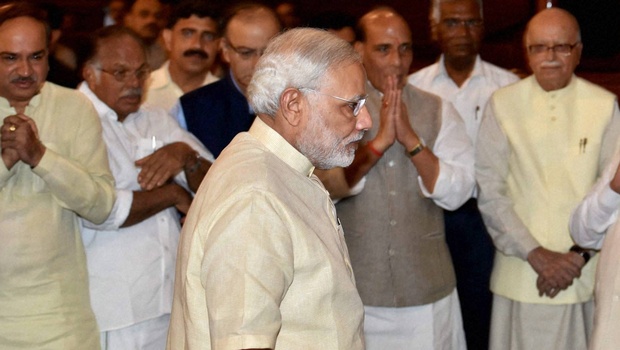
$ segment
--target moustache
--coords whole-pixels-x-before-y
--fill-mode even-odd
[[[545,61],[540,64],[541,69],[542,68],[556,68],[561,67],[561,62],[557,61]]]
[[[204,59],[207,59],[209,56],[205,51],[196,49],[192,49],[185,51],[183,54],[184,57],[187,57],[195,55],[199,56]]]
[[[20,76],[11,80],[11,83],[35,83],[36,81],[35,77],[29,76],[24,77]]]
[[[354,135],[351,137],[350,138],[347,143],[349,143],[348,144],[357,142],[362,140],[364,135],[366,131],[367,130],[363,130],[361,131],[355,135]]]
[[[121,98],[124,97],[140,97],[141,99],[142,93],[142,89],[140,88],[130,88],[122,93],[120,96]]]

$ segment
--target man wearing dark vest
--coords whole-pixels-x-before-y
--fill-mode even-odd
[[[281,28],[275,13],[270,9],[261,5],[249,4],[235,8],[225,17],[224,35],[221,41],[222,56],[230,66],[230,70],[223,79],[193,91],[181,97],[180,104],[175,111],[179,123],[196,136],[216,158],[234,137],[237,133],[248,130],[254,120],[255,114],[250,108],[246,96],[246,90],[254,72],[255,65],[264,51],[268,41],[278,33]]]
[[[342,222],[358,289],[365,307],[365,333],[367,349],[466,349],[452,263],[445,239],[442,209],[456,209],[472,195],[474,184],[473,149],[463,122],[454,108],[436,96],[406,84],[408,70],[412,60],[411,32],[403,18],[389,8],[378,8],[364,15],[358,25],[358,41],[354,46],[362,57],[367,74],[368,109],[374,125],[364,138],[366,143],[357,150],[354,162],[344,172],[350,187],[365,179],[364,189],[360,194],[341,200],[337,205],[338,214]]]

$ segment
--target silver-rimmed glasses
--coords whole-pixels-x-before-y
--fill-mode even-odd
[[[309,88],[298,88],[301,90],[313,92],[322,95],[334,98],[347,103],[349,107],[353,110],[353,114],[356,118],[364,106],[366,102],[368,95],[364,95],[354,100],[351,100],[336,96],[328,94]]]

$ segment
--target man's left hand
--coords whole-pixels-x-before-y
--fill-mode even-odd
[[[1,131],[1,144],[3,151],[2,158],[6,165],[12,167],[19,159],[32,167],[37,166],[45,152],[46,148],[40,141],[37,127],[34,121],[30,118],[22,114],[8,116],[4,119]]]
[[[142,168],[138,176],[138,181],[142,189],[149,191],[156,187],[160,187],[166,183],[181,171],[182,171],[187,159],[194,157],[195,153],[193,149],[183,142],[177,142],[165,146],[157,150],[152,154],[136,161],[135,165]]]

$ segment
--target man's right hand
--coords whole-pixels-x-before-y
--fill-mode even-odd
[[[583,259],[573,252],[559,253],[552,251],[542,247],[537,247],[528,254],[527,260],[539,276],[537,282],[537,286],[540,296],[546,295],[553,299],[561,290],[565,290],[572,284],[574,279],[579,277],[581,273],[581,269],[584,265]]]

